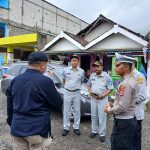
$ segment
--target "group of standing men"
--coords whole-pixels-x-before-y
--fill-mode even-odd
[[[90,94],[91,98],[91,109],[92,131],[89,137],[94,139],[98,134],[101,142],[105,142],[106,127],[107,113],[112,113],[114,117],[114,124],[112,133],[111,138],[111,150],[141,150],[141,141],[142,121],[144,118],[144,109],[143,103],[146,99],[146,80],[143,74],[136,70],[135,65],[135,58],[123,55],[116,53],[115,69],[116,73],[122,77],[122,81],[119,85],[117,90],[116,97],[114,104],[108,102],[108,96],[114,88],[113,83],[111,77],[107,73],[103,71],[103,64],[97,60],[93,65],[94,69],[94,73],[91,74],[88,83],[88,90]],[[83,81],[84,76],[84,72],[79,66],[79,58],[76,56],[72,56],[71,61],[71,66],[65,68],[62,75],[65,87],[64,106],[64,118],[63,116],[64,124],[64,128],[62,136],[66,136],[69,132],[70,122],[70,115],[71,107],[73,104],[74,122],[73,126],[75,134],[80,135],[80,128],[79,130],[80,124],[80,92],[81,84]]]
[[[123,77],[123,81],[119,84],[114,104],[108,102],[108,96],[114,87],[111,77],[107,73],[103,71],[103,64],[97,61],[93,64],[94,70],[89,79],[88,84],[88,88],[91,98],[91,108],[92,130],[89,138],[95,138],[98,134],[101,142],[105,142],[106,124],[107,113],[113,113],[114,119],[114,124],[111,139],[111,150],[141,150],[141,137],[142,121],[144,118],[143,102],[146,98],[146,85],[144,76],[134,68],[135,59],[124,55],[116,54],[115,70],[117,74]],[[46,65],[48,61],[47,56],[41,52],[34,52],[29,55],[28,62],[29,68],[25,73],[15,78],[11,83],[7,91],[7,107],[8,117],[7,121],[11,128],[11,133],[14,143],[14,149],[17,150],[27,149],[41,150],[47,147],[51,142],[50,119],[49,118],[52,107],[60,110],[62,106],[62,101],[59,94],[57,92],[51,79],[42,75],[46,69]],[[75,135],[81,135],[80,128],[80,117],[81,83],[84,82],[84,71],[79,66],[79,56],[73,55],[71,59],[71,66],[65,68],[62,73],[62,77],[65,89],[64,98],[63,123],[63,129],[62,136],[66,136],[69,132],[70,124],[70,115],[72,104],[73,106],[74,123],[73,126]]]

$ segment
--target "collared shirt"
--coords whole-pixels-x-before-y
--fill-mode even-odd
[[[115,118],[122,119],[129,119],[134,117],[135,113],[135,104],[138,98],[138,87],[136,82],[134,78],[131,77],[131,74],[127,75],[126,75],[121,83],[119,84],[118,89],[116,94],[116,98],[114,102],[113,106],[111,110],[115,116]]]
[[[131,73],[131,77],[135,78],[136,81],[139,87],[139,97],[137,103],[140,103],[146,100],[147,96],[146,81],[146,80],[143,74],[135,69],[134,68],[132,75]]]
[[[133,77],[136,81],[137,85],[138,83],[139,90],[138,95],[138,99],[136,103],[135,111],[135,115],[138,121],[139,120],[143,120],[144,118],[144,107],[143,102],[146,100],[147,96],[146,81],[146,80],[143,74],[135,69],[134,69],[131,75],[131,77]]]
[[[43,75],[37,70],[33,69],[26,69],[28,70],[24,73],[14,78],[11,83],[7,91],[7,116],[8,114],[7,122],[11,127],[11,135],[19,137],[25,137],[35,135],[39,135],[43,137],[48,137],[48,133],[51,134],[50,119],[50,113],[52,109],[52,108],[57,109],[61,111],[62,105],[63,100],[61,98],[55,87],[53,82],[50,78]]]
[[[97,73],[92,73],[88,81],[88,86],[90,86],[92,91],[96,94],[100,95],[104,93],[105,91],[109,89],[113,89],[113,83],[111,77],[105,72],[103,72],[99,75],[95,74]]]
[[[64,87],[69,90],[72,90],[81,89],[81,82],[84,82],[84,70],[79,67],[76,68],[78,69],[73,69],[72,66],[71,66],[64,68],[64,69],[62,73],[62,79],[65,80],[65,84]]]

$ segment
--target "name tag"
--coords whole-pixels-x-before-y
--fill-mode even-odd
[[[66,75],[71,75],[71,73],[66,73]]]

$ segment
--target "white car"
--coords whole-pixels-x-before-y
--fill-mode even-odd
[[[53,80],[56,87],[62,98],[63,100],[63,94],[65,89],[64,88],[63,83],[61,77],[62,70],[66,67],[65,65],[57,63],[49,63],[47,67],[47,69],[45,73],[43,74],[49,77]],[[4,94],[6,94],[6,91],[9,85],[13,78],[20,74],[24,73],[26,70],[28,66],[27,62],[18,62],[11,66],[7,72],[3,76],[3,78],[1,82],[1,89]],[[82,83],[81,90],[81,116],[89,116],[91,114],[90,103],[90,96],[88,92],[87,85],[87,81],[88,81],[85,77],[85,81],[86,82]]]

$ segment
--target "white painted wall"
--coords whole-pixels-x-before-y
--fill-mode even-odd
[[[86,40],[90,42],[91,41],[103,34],[113,28],[113,25],[106,23],[102,23],[102,24],[96,27],[95,29],[91,30],[91,32],[88,32],[90,33],[86,35],[85,38]]]
[[[132,50],[131,49],[133,50],[142,49],[142,45],[141,45],[134,41],[126,37],[125,36],[118,33],[119,34],[113,34],[108,37],[92,47],[88,49],[89,51],[94,50],[110,50],[108,49],[112,50],[115,49],[113,50],[118,49],[128,49]]]
[[[65,39],[62,39],[60,40],[50,48],[50,52],[65,52],[63,51],[67,52],[68,50],[68,52],[77,51],[82,51],[78,49],[80,48],[77,47],[73,44]]]

